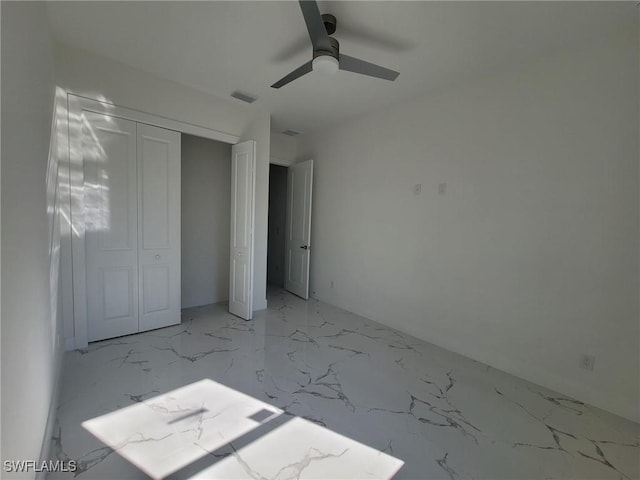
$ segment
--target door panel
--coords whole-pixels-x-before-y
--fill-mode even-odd
[[[165,265],[145,265],[143,268],[143,282],[145,290],[143,297],[143,313],[147,314],[156,312],[167,311],[170,307],[170,269]]]
[[[229,312],[245,319],[251,319],[253,309],[252,294],[253,272],[253,238],[254,216],[255,176],[255,141],[248,141],[232,146],[231,187],[231,233],[230,266]]]
[[[288,170],[287,203],[287,230],[285,240],[285,289],[303,298],[308,300],[309,284],[310,238],[311,220],[311,210],[313,175],[313,159],[290,166]]]
[[[170,248],[170,226],[169,215],[171,210],[170,205],[170,190],[169,179],[171,172],[170,166],[171,148],[171,142],[144,136],[142,140],[141,177],[142,247],[146,249],[162,248],[163,249]]]
[[[181,292],[180,285],[180,133],[143,124],[138,124],[137,144],[138,148],[138,185],[139,223],[139,271],[141,272],[139,289],[140,301],[140,331],[153,329],[180,323]]]
[[[83,197],[85,220],[85,232],[88,341],[94,341],[138,332],[137,239],[136,154],[136,123],[102,114],[84,111],[82,115]]]
[[[133,292],[138,288],[134,281],[133,274],[133,268],[129,267],[117,267],[115,268],[100,268],[101,278],[104,296],[104,320],[110,320],[134,316],[135,306],[133,303]]]

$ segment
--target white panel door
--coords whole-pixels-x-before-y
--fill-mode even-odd
[[[136,174],[136,123],[102,114],[82,111],[82,133],[83,197],[85,224],[87,325],[88,341],[94,341],[138,332],[138,257]]]
[[[254,217],[255,177],[255,141],[247,141],[232,146],[231,182],[231,222],[230,267],[229,312],[240,317],[248,320],[252,318],[253,307],[252,296],[253,274],[253,239]]]
[[[139,331],[145,331],[180,323],[181,294],[180,233],[180,154],[181,135],[177,132],[143,124],[138,124],[137,140],[138,158],[138,233],[139,303]]]
[[[309,286],[309,265],[310,257],[311,209],[313,174],[313,159],[290,166],[288,170],[287,203],[287,218],[285,244],[285,289],[303,298],[308,300]]]

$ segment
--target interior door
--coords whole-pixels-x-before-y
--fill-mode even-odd
[[[136,166],[136,122],[86,111],[82,115],[83,196],[85,224],[87,323],[88,341],[94,341],[138,332],[138,288]]]
[[[252,290],[253,279],[254,219],[255,175],[255,141],[247,141],[232,146],[231,183],[231,216],[230,261],[229,312],[247,320],[251,319],[253,311]]]
[[[308,300],[309,286],[309,276],[311,217],[312,188],[313,178],[313,159],[290,166],[288,170],[287,201],[287,218],[285,244],[285,289],[303,298]]]
[[[138,226],[139,234],[138,245],[139,273],[139,331],[145,331],[180,323],[181,316],[180,209],[181,184],[180,180],[181,146],[181,136],[178,132],[138,123],[137,136],[138,162],[138,197],[139,219]]]

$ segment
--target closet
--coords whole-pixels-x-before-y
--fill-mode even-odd
[[[95,112],[83,111],[80,120],[81,134],[71,139],[70,148],[80,149],[78,167],[83,177],[79,201],[83,207],[83,213],[86,285],[87,339],[91,341],[120,336],[180,323],[180,150],[181,137],[179,132]]]
[[[228,230],[228,278],[229,313],[251,320],[253,312],[253,284],[256,153],[256,142],[188,123],[154,115],[69,93],[68,98],[68,158],[62,162],[62,176],[69,179],[61,182],[62,194],[68,205],[68,214],[60,212],[67,221],[68,235],[61,236],[62,261],[68,267],[69,275],[64,278],[73,287],[63,293],[65,304],[70,305],[73,319],[72,331],[65,329],[66,339],[77,348],[84,348],[91,342],[179,324],[181,319],[181,135],[185,134],[231,144],[229,170],[224,176],[231,175],[227,198],[230,214],[224,228]]]

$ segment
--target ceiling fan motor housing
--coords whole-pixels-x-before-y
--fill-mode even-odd
[[[339,43],[334,37],[328,37],[331,45],[331,51],[321,50],[313,50],[313,58],[321,56],[330,56],[336,59],[339,59]]]

